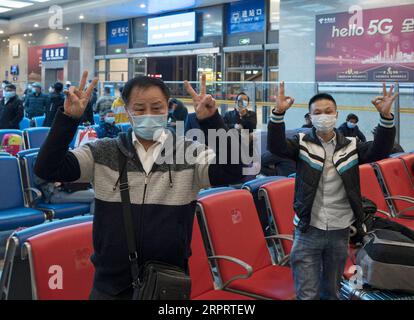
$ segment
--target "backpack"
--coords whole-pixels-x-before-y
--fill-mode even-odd
[[[363,246],[358,252],[356,256],[356,265],[360,266],[362,274],[362,282],[366,285],[379,289],[386,290],[405,291],[404,292],[414,293],[414,240],[397,231],[386,229],[377,229],[364,236]]]
[[[22,143],[22,138],[20,135],[16,134],[5,134],[2,140],[2,147],[5,151],[14,156],[16,156],[19,151],[21,151]]]

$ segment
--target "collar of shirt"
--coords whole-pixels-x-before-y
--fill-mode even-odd
[[[155,143],[146,150],[142,144],[136,136],[134,132],[132,132],[132,140],[136,150],[139,158],[143,166],[143,167],[147,174],[151,171],[152,167],[160,152],[168,136],[168,135],[164,130]]]
[[[336,146],[336,134],[334,131],[334,136],[330,140],[326,142],[318,135],[317,136],[318,138],[321,142],[323,146],[330,145],[328,144],[333,144],[333,146]]]

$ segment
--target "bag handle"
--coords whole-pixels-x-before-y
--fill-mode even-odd
[[[127,240],[128,249],[129,253],[129,259],[131,263],[131,273],[133,281],[132,286],[133,284],[134,289],[139,287],[139,275],[138,254],[134,230],[132,217],[131,206],[127,173],[127,157],[122,154],[121,150],[118,150],[119,165],[120,191],[121,198],[122,204],[122,209],[123,217]]]

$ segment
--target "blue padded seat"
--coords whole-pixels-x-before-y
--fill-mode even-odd
[[[216,188],[211,188],[200,191],[198,195],[198,199],[202,198],[203,197],[222,192],[234,190],[234,188],[230,187],[218,187]]]
[[[45,116],[37,116],[39,117],[34,117],[33,120],[36,128],[37,127],[42,127],[45,119]]]
[[[20,121],[19,126],[20,130],[24,130],[25,129],[30,128],[30,119],[29,119],[26,117],[25,117]]]
[[[0,157],[0,175],[3,181],[8,182],[0,184],[0,230],[5,231],[15,229],[21,227],[25,227],[34,225],[45,222],[45,216],[42,211],[25,207],[24,198],[24,193],[21,174],[17,158],[8,156]]]
[[[266,236],[269,236],[273,234],[273,232],[271,228],[273,224],[271,215],[270,217],[267,212],[265,200],[260,198],[258,194],[259,189],[265,184],[276,181],[282,180],[288,178],[281,176],[268,176],[266,177],[258,178],[254,180],[244,183],[241,189],[245,189],[252,193],[254,201],[260,220],[263,230]]]
[[[84,215],[90,213],[90,203],[70,203],[54,204],[50,204],[42,202],[36,203],[36,208],[45,211],[50,211],[55,219],[65,219],[79,215]]]
[[[75,216],[89,214],[90,212],[90,203],[72,203],[52,204],[46,203],[41,199],[35,202],[35,207],[41,210],[45,211],[49,213],[56,219],[64,219]],[[37,152],[34,153],[26,154],[21,158],[25,169],[27,186],[37,188],[35,184],[34,166],[37,158]]]
[[[8,209],[4,210],[0,210],[0,230],[13,230],[22,227],[27,227],[43,223],[45,219],[43,212],[36,209],[31,208],[21,207],[22,208]]]
[[[31,128],[24,130],[24,136],[26,149],[40,148],[42,146],[46,139],[49,133],[50,129],[51,128],[45,127],[34,127],[36,128]]]
[[[34,226],[15,232],[12,236],[18,240],[19,247],[29,238],[42,233],[72,225],[86,222],[93,221],[93,215],[86,215],[88,216],[73,217],[66,219],[49,222]]]

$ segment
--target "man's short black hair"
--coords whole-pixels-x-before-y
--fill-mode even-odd
[[[309,111],[311,110],[311,106],[316,102],[322,100],[328,100],[333,102],[336,108],[337,105],[335,100],[330,94],[324,93],[320,93],[315,95],[310,99],[308,107],[309,107]]]
[[[123,89],[124,91],[124,86],[120,86],[118,89],[121,95],[122,95]]]
[[[111,88],[109,87],[104,87],[104,93],[109,94],[111,92]]]
[[[348,114],[348,115],[346,119],[346,121],[355,120],[357,122],[359,122],[359,120],[358,116],[352,113]]]
[[[170,97],[170,90],[163,81],[157,78],[144,76],[138,76],[128,81],[125,85],[122,94],[122,98],[126,105],[128,104],[131,93],[134,88],[147,89],[151,87],[158,87],[162,92],[167,102],[169,101]]]
[[[310,113],[309,112],[305,114],[304,117],[306,119],[310,119]]]
[[[16,91],[16,86],[14,84],[8,83],[5,87],[5,89],[10,89],[8,90]]]
[[[248,99],[249,104],[250,102],[250,98],[246,93],[242,91],[243,92],[238,93],[236,97],[235,101],[238,102],[240,96],[245,95]]]
[[[63,84],[60,82],[56,82],[53,86],[54,89],[56,93],[61,93],[63,90]]]
[[[173,98],[169,100],[169,108],[173,108],[172,107],[173,104],[177,105],[177,107],[183,108],[185,107],[184,103],[180,100],[176,98]]]

